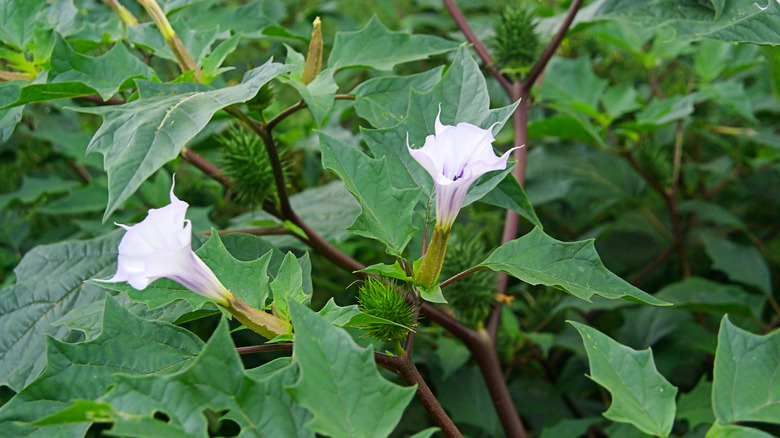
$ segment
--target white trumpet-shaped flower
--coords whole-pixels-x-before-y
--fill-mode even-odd
[[[486,130],[468,123],[462,122],[454,126],[440,123],[441,107],[435,121],[435,134],[427,136],[423,148],[413,149],[409,146],[407,134],[407,147],[411,155],[433,178],[436,195],[436,205],[437,227],[448,231],[456,219],[470,186],[481,176],[489,171],[505,169],[510,154],[515,148],[511,149],[501,156],[496,156],[491,144],[495,139],[492,134],[493,125]]]
[[[184,219],[189,204],[176,198],[172,186],[170,194],[171,204],[158,209],[150,209],[146,218],[141,222],[133,226],[118,225],[127,231],[118,248],[118,265],[116,275],[104,282],[127,282],[134,288],[140,290],[145,289],[151,282],[164,277],[174,280],[188,289],[224,306],[229,306],[232,293],[227,290],[211,270],[191,249],[191,221]]]

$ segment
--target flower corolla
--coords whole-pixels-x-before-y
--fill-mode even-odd
[[[436,195],[436,204],[437,228],[449,231],[461,208],[469,188],[478,178],[489,171],[505,169],[511,152],[516,148],[512,148],[501,156],[496,156],[491,144],[495,139],[492,134],[493,125],[485,130],[469,123],[461,122],[454,126],[440,123],[441,108],[440,107],[435,122],[435,134],[427,136],[423,148],[413,149],[409,146],[407,134],[407,147],[411,155],[433,178]]]
[[[224,306],[229,306],[231,294],[222,284],[213,272],[191,249],[191,222],[184,217],[189,204],[175,197],[172,186],[170,194],[171,204],[158,209],[150,209],[146,218],[141,222],[133,226],[117,225],[127,230],[118,248],[118,265],[116,274],[110,279],[100,281],[109,282],[126,282],[136,289],[141,290],[146,288],[151,282],[164,277],[175,281],[188,289]]]

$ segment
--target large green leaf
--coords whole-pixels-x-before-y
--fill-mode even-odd
[[[771,292],[771,278],[769,269],[759,250],[754,247],[748,247],[733,243],[724,238],[708,234],[699,234],[707,254],[713,262],[712,268],[723,272],[733,281],[757,287],[767,294]]]
[[[87,147],[87,152],[100,152],[104,157],[104,164],[109,180],[109,201],[104,216],[104,221],[128,198],[137,190],[140,185],[164,164],[177,157],[182,147],[205,127],[215,112],[222,108],[250,99],[256,95],[262,85],[281,73],[288,71],[291,67],[276,63],[268,62],[262,66],[247,72],[239,85],[211,91],[192,92],[171,96],[160,96],[137,100],[120,106],[87,108],[78,108],[78,111],[102,115],[104,122]]]
[[[213,233],[208,241],[195,252],[213,272],[226,288],[255,308],[263,308],[268,295],[268,280],[267,269],[272,256],[271,250],[255,260],[247,261],[240,261],[233,257],[225,247],[217,233]],[[155,281],[143,290],[136,290],[126,283],[95,283],[105,288],[126,293],[132,300],[147,304],[151,310],[161,308],[176,301],[183,300],[191,306],[191,310],[198,310],[211,301],[202,296],[190,291],[172,280],[164,278]]]
[[[27,44],[32,38],[38,22],[37,17],[43,7],[46,3],[46,0],[6,0],[0,8],[0,41],[17,48],[21,48]]]
[[[765,298],[759,295],[749,293],[739,286],[719,283],[699,277],[689,277],[679,282],[670,284],[657,292],[655,296],[673,304],[675,308],[700,312],[706,312],[727,313],[745,316],[752,316],[759,320],[763,308],[766,302]]]
[[[105,293],[101,288],[83,284],[84,280],[105,272],[105,268],[115,263],[120,233],[114,233],[86,241],[68,241],[37,247],[27,253],[15,270],[17,283],[0,290],[0,344],[0,383],[18,391],[36,378],[45,365],[45,334],[61,339],[70,331],[62,326],[54,327],[49,324],[72,310],[104,298]]]
[[[709,424],[713,423],[715,419],[713,414],[711,397],[712,393],[712,383],[707,381],[706,378],[702,378],[694,389],[680,396],[677,408],[677,418],[680,420],[687,420],[689,428],[693,429],[700,424]]]
[[[374,16],[364,28],[358,31],[348,32],[338,32],[328,60],[328,66],[337,69],[355,66],[363,66],[383,70],[391,70],[396,64],[426,59],[431,55],[447,52],[458,47],[457,43],[433,36],[427,35],[411,35],[404,32],[393,32],[388,29]]]
[[[532,285],[541,284],[554,287],[587,301],[594,295],[612,299],[624,298],[633,301],[655,305],[666,305],[670,304],[638,289],[605,268],[596,251],[592,240],[568,243],[558,241],[536,228],[529,233],[498,248],[483,262],[477,266],[504,272]]]
[[[706,438],[773,438],[777,435],[770,435],[770,434],[754,428],[742,426],[732,425],[721,426],[717,423],[714,423],[711,428],[707,431]]]
[[[134,86],[133,78],[150,78],[155,76],[155,72],[132,54],[122,42],[118,42],[106,53],[97,57],[91,57],[75,52],[61,37],[57,36],[51,59],[51,66],[47,83],[35,83],[22,87],[18,99],[12,104],[15,106],[33,102],[76,97],[88,95],[98,95],[106,101],[120,90]]]
[[[715,359],[712,398],[714,412],[719,423],[724,425],[735,422],[758,421],[780,424],[780,330],[761,336],[752,334],[733,325],[725,315],[721,322]]]
[[[604,0],[593,14],[601,18],[619,18],[627,20],[646,28],[653,27],[670,26],[675,38],[692,40],[708,38],[732,42],[744,42],[776,45],[780,44],[780,28],[777,24],[780,20],[780,5],[775,1],[755,2],[739,0],[726,0],[714,3],[720,6],[707,5],[701,0],[647,0],[639,2],[632,0]]]
[[[302,426],[311,415],[295,404],[283,388],[297,379],[298,371],[294,364],[279,368],[276,363],[271,363],[269,372],[260,369],[250,373],[244,371],[240,358],[229,335],[226,322],[222,320],[214,334],[198,356],[192,360],[187,368],[173,374],[144,376],[115,375],[113,389],[95,403],[77,403],[71,408],[48,419],[48,423],[92,420],[115,423],[109,433],[129,437],[208,437],[206,410],[217,412],[228,411],[222,417],[235,421],[241,428],[241,437],[289,436],[314,437],[312,433]],[[168,417],[167,422],[154,415],[159,411]]]
[[[402,388],[385,380],[379,373],[373,358],[373,348],[359,348],[346,332],[333,326],[309,309],[298,303],[290,302],[290,310],[295,329],[294,342],[294,355],[300,368],[301,378],[296,384],[288,389],[297,403],[313,412],[313,419],[306,426],[317,433],[335,437],[387,437],[399,422],[405,408],[415,394],[415,388]]]
[[[406,115],[399,124],[385,129],[362,129],[363,137],[376,158],[386,157],[392,184],[399,188],[422,187],[427,197],[433,192],[433,179],[412,157],[406,150],[407,133],[412,147],[422,146],[426,136],[434,133],[435,120],[441,105],[441,123],[448,124],[466,122],[486,129],[498,121],[493,130],[494,134],[500,130],[516,108],[517,103],[498,109],[489,109],[490,99],[486,84],[478,65],[465,48],[461,48],[457,53],[450,67],[440,81],[427,94],[411,89]],[[521,189],[517,191],[516,187],[503,186],[496,189],[503,192],[501,196],[515,201],[501,206],[526,207],[514,210],[535,225],[541,225]],[[476,201],[499,185],[505,179],[501,172],[490,172],[473,184],[464,202],[464,207]]]
[[[357,86],[352,92],[357,98],[355,105],[355,109],[358,115],[367,121],[375,128],[389,128],[401,122],[406,116],[409,103],[410,90],[413,89],[419,92],[429,92],[441,78],[443,67],[440,66],[425,72],[407,76],[386,76],[370,79]]]
[[[308,84],[303,83],[301,79],[303,74],[305,61],[304,56],[287,45],[287,55],[286,64],[295,66],[295,70],[289,74],[289,79],[283,79],[282,81],[290,85],[297,90],[302,99],[306,102],[307,106],[311,112],[318,126],[321,126],[325,118],[329,113],[333,105],[336,91],[338,90],[338,85],[333,78],[335,71],[333,68],[328,68],[322,71]]]
[[[620,344],[597,330],[576,322],[570,322],[580,333],[588,355],[591,373],[590,378],[608,390],[612,396],[612,405],[603,415],[613,421],[629,423],[646,433],[657,436],[667,437],[671,431],[675,415],[675,397],[678,389],[671,385],[656,369],[651,349],[637,351]]]
[[[385,160],[377,160],[369,158],[359,150],[323,133],[319,133],[323,167],[335,171],[344,182],[345,186],[355,197],[361,205],[361,213],[349,229],[357,234],[378,240],[387,245],[387,252],[392,255],[400,256],[417,228],[412,223],[411,214],[422,191],[418,188],[398,189],[392,186]]]
[[[64,343],[51,338],[47,339],[46,369],[42,374],[0,409],[0,429],[8,427],[13,423],[21,430],[24,425],[25,434],[34,432],[37,426],[22,423],[32,423],[66,408],[73,399],[95,400],[104,394],[112,383],[114,374],[139,375],[166,374],[177,371],[194,358],[203,347],[203,342],[193,333],[167,323],[148,321],[132,314],[123,308],[112,298],[105,299],[102,333],[92,341],[75,344]],[[86,430],[88,423],[61,427]],[[54,434],[50,426],[36,432]],[[63,433],[63,436],[77,436],[78,434]]]

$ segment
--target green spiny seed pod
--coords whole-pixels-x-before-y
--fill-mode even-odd
[[[253,207],[259,204],[266,198],[272,198],[275,194],[275,186],[272,168],[265,148],[260,138],[254,134],[237,127],[232,127],[219,137],[218,141],[223,149],[222,168],[227,177],[231,178],[235,201],[243,205]]]
[[[503,73],[516,79],[528,73],[539,52],[540,42],[538,36],[535,31],[536,25],[533,14],[528,10],[514,2],[508,4],[500,14],[495,25],[495,37],[489,42],[493,51],[494,63]]]
[[[496,296],[495,275],[490,271],[479,271],[463,278],[451,284],[443,290],[446,299],[456,314],[462,321],[471,326],[476,326],[482,323],[488,316],[492,307],[496,302]],[[487,256],[485,248],[478,235],[466,240],[456,238],[450,245],[442,273],[441,278],[448,278],[458,273],[475,266],[482,262]]]
[[[274,96],[274,90],[272,87],[270,82],[263,84],[259,90],[256,96],[246,103],[250,111],[256,112],[261,115],[263,111],[273,102]]]
[[[365,313],[400,325],[404,327],[393,324],[379,322],[366,324],[361,327],[372,337],[381,341],[388,342],[403,339],[410,331],[403,327],[414,328],[416,324],[416,316],[411,304],[402,294],[395,282],[389,281],[383,282],[371,277],[369,277],[359,290],[359,308]]]

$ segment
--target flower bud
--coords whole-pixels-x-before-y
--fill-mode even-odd
[[[323,40],[321,30],[321,22],[319,17],[316,17],[313,23],[313,28],[307,56],[301,81],[305,84],[309,84],[321,73],[323,45]]]

